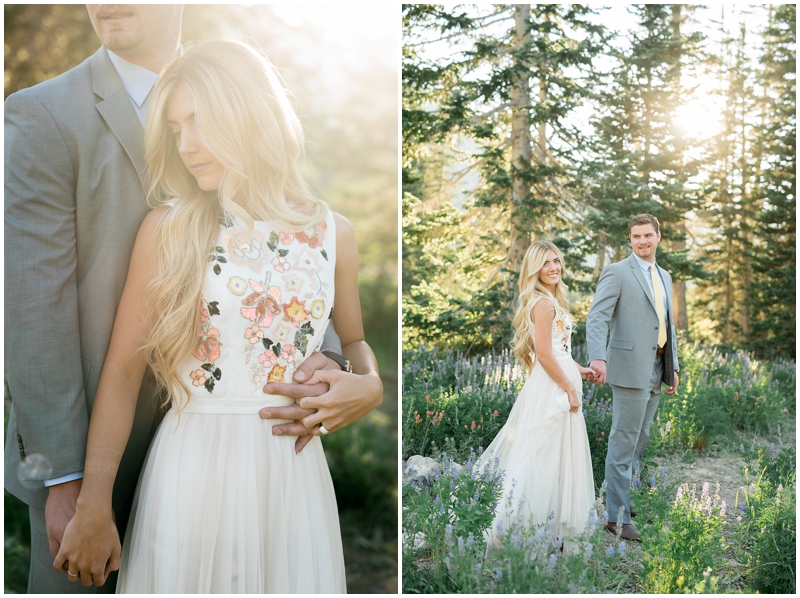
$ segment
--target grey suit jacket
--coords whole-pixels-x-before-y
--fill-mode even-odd
[[[5,102],[5,373],[12,404],[5,449],[5,488],[27,503],[43,509],[47,495],[42,481],[83,470],[89,417],[126,277],[135,237],[146,212],[141,179],[143,172],[143,132],[129,97],[103,47],[76,68],[55,78],[9,96]],[[114,494],[115,509],[128,500],[134,491],[153,425],[155,409],[153,387],[146,381],[141,390],[134,427],[117,478]]]
[[[606,266],[602,271],[587,319],[587,342],[590,361],[603,360],[607,362],[607,372],[606,381],[610,384],[628,388],[643,389],[647,387],[651,376],[656,354],[658,334],[658,322],[653,294],[645,276],[632,254],[620,262]],[[670,275],[662,268],[657,267],[666,291],[668,308],[666,318],[668,337],[664,353],[665,364],[663,382],[669,386],[673,383],[673,372],[679,369],[672,303],[672,283]]]

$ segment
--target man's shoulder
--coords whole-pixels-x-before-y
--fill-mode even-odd
[[[49,109],[65,106],[66,100],[84,95],[88,96],[93,94],[92,85],[92,79],[91,56],[78,65],[67,71],[50,79],[11,94],[6,98],[5,103],[6,110],[18,108],[35,102]]]

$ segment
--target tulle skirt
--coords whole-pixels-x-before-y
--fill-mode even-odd
[[[179,416],[173,408],[165,417],[150,448],[137,490],[123,548],[117,593],[346,593],[345,574],[335,494],[319,437],[313,439],[299,455],[294,452],[295,436],[273,436],[270,428],[280,420],[261,420],[257,413],[211,413],[183,412]]]
[[[496,458],[504,471],[503,492],[492,527],[487,531],[487,540],[492,543],[512,526],[535,526],[545,524],[552,513],[551,529],[554,537],[565,538],[575,537],[584,531],[595,501],[591,456],[582,408],[570,414],[568,396],[549,376],[538,362],[525,383],[505,425],[486,450],[478,463],[480,467]],[[569,356],[555,356],[564,372],[578,391],[582,388],[580,374]]]

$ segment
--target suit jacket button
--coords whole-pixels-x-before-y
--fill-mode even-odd
[[[656,331],[657,330],[660,328],[657,326],[654,327]]]
[[[657,347],[655,346],[653,346],[653,350],[657,350]]]

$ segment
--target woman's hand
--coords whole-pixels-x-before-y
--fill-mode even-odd
[[[81,508],[80,503],[74,516],[65,529],[60,548],[54,562],[55,570],[67,572],[70,581],[81,581],[86,588],[93,584],[99,587],[104,584],[110,572],[119,569],[120,564],[121,548],[118,531],[111,512],[89,507]]]
[[[579,409],[580,405],[578,397],[577,392],[574,388],[572,388],[566,391],[568,396],[570,407],[570,413],[577,413]]]
[[[583,367],[577,364],[577,367],[582,379],[586,380],[590,382],[595,382],[597,379],[597,372],[589,367]]]

